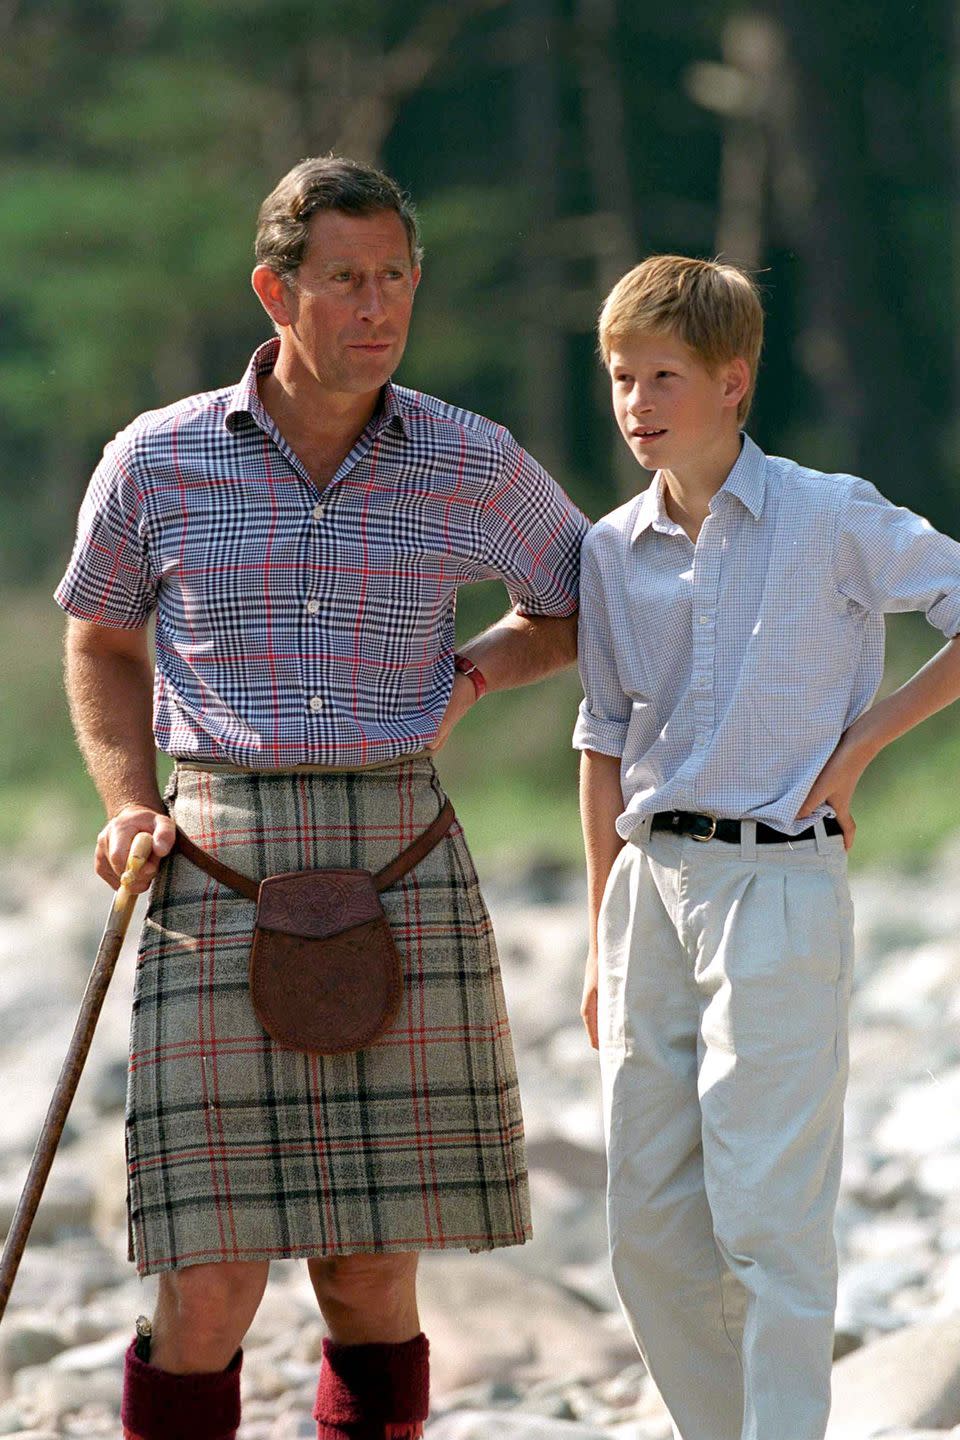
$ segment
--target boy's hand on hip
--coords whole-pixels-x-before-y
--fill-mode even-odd
[[[596,950],[591,947],[586,964],[581,1009],[581,1014],[591,1046],[599,1050],[597,1008],[598,986],[598,958]]]
[[[856,787],[873,754],[848,731],[824,766],[797,814],[797,820],[810,818],[819,805],[826,804],[832,808],[842,829],[845,849],[849,851],[854,842],[856,827],[850,808]]]

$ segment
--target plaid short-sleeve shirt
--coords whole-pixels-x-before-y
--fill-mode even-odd
[[[416,391],[388,383],[380,407],[330,482],[319,492],[259,401],[257,381],[275,362],[279,341],[260,346],[238,386],[194,396],[140,417],[108,445],[82,504],[76,546],[55,599],[72,616],[108,626],[138,628],[156,611],[155,737],[158,748],[180,758],[209,759],[266,769],[310,762],[349,767],[420,751],[435,735],[452,687],[455,601],[459,585],[493,577],[503,581],[515,606],[526,616],[569,616],[577,609],[578,556],[587,521],[558,486],[502,426]]]

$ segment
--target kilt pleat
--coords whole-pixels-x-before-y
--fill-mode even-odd
[[[132,1019],[126,1133],[131,1251],[141,1275],[198,1263],[448,1248],[482,1250],[525,1242],[531,1233],[522,1122],[513,1052],[491,924],[462,831],[457,823],[431,854],[381,897],[405,967],[404,999],[394,1025],[371,1047],[345,1055],[313,1056],[279,1046],[261,1029],[250,1004],[247,970],[255,906],[175,855],[163,864],[152,891],[139,949]],[[228,864],[256,878],[289,870],[348,866],[379,870],[435,818],[445,798],[430,759],[419,757],[376,770],[322,774],[234,773],[177,769],[166,798],[179,827]]]

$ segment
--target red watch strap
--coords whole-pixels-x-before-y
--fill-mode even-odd
[[[455,670],[468,676],[473,684],[478,701],[487,691],[487,683],[483,674],[475,663],[466,656],[459,654],[455,654],[454,659]]]

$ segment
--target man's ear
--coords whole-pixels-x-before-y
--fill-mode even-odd
[[[291,325],[295,318],[291,305],[292,290],[273,269],[266,265],[257,265],[251,274],[251,284],[265,310],[275,325],[283,327]]]

